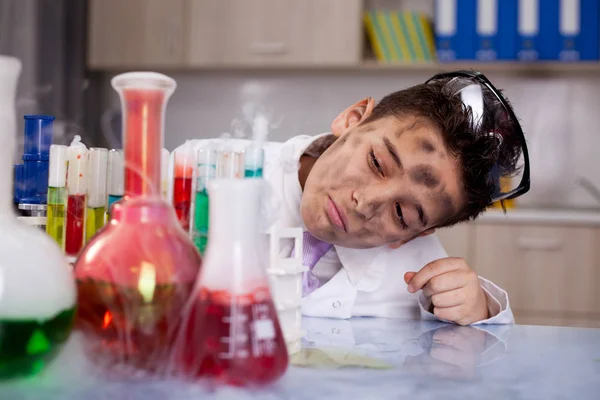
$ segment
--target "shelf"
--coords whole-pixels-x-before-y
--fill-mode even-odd
[[[356,64],[341,64],[335,65],[305,64],[239,65],[205,65],[201,66],[179,65],[157,65],[145,67],[165,71],[198,72],[240,72],[247,71],[255,73],[265,72],[270,73],[300,72],[304,73],[317,72],[352,72],[371,73],[375,72],[396,74],[401,73],[422,73],[432,74],[443,71],[466,70],[474,69],[483,73],[534,75],[563,75],[600,74],[600,62],[585,62],[571,63],[549,62],[526,63],[512,62],[480,62],[476,61],[470,62],[444,63],[431,62],[401,63],[380,63],[375,60],[365,60]],[[99,68],[89,68],[93,70],[114,72],[136,68],[136,65],[116,65]]]
[[[448,71],[464,69],[472,69],[484,72],[513,73],[534,73],[539,74],[558,73],[563,74],[596,73],[600,73],[600,62],[584,62],[572,63],[550,62],[525,63],[515,62],[495,62],[491,63],[475,61],[469,62],[443,63],[432,62],[412,63],[380,63],[375,60],[365,60],[362,64],[360,68],[364,70],[387,71],[416,71],[431,72]]]

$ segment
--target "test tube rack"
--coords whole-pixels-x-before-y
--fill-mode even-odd
[[[299,351],[301,347],[301,340],[304,335],[301,322],[302,318],[301,307],[303,275],[308,269],[302,264],[302,254],[303,238],[303,230],[299,228],[273,228],[270,233],[270,264],[267,272],[274,301],[280,323],[288,349],[289,354],[293,354]],[[293,244],[293,251],[290,257],[281,257],[281,242]]]

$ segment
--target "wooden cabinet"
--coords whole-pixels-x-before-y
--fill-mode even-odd
[[[218,67],[290,66],[294,67],[359,65],[362,55],[362,0],[126,0],[90,0],[89,15],[90,26],[88,63],[91,68],[150,67],[179,67],[183,68]]]
[[[470,224],[460,224],[449,228],[444,228],[436,230],[436,234],[449,255],[452,257],[460,257],[465,259],[470,262],[471,255],[471,235],[473,228]]]
[[[598,289],[600,285],[600,231],[593,228],[581,227],[543,226],[523,225],[475,224],[471,265],[480,275],[493,281],[508,292],[511,305],[518,323],[544,323],[551,324],[582,325],[582,321],[588,321],[587,325],[594,325],[600,318],[600,295]]]
[[[352,0],[190,0],[191,6],[189,61],[191,66],[214,65],[232,66],[281,65],[305,66],[316,65],[356,65],[361,61],[362,25],[361,21],[362,1]]]
[[[186,14],[187,0],[89,0],[88,67],[99,69],[156,67],[182,66],[185,60],[187,43]]]

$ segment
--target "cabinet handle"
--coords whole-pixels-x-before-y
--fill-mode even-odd
[[[519,237],[517,240],[517,245],[519,249],[524,250],[551,251],[555,251],[560,249],[562,245],[562,241],[558,239],[548,238],[537,238]]]
[[[288,51],[286,44],[283,42],[253,42],[250,46],[250,53],[258,55],[279,55],[287,53]]]

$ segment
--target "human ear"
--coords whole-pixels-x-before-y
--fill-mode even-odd
[[[338,137],[343,135],[359,124],[371,115],[376,101],[371,97],[364,99],[349,107],[337,116],[332,123],[331,128],[333,134]]]

